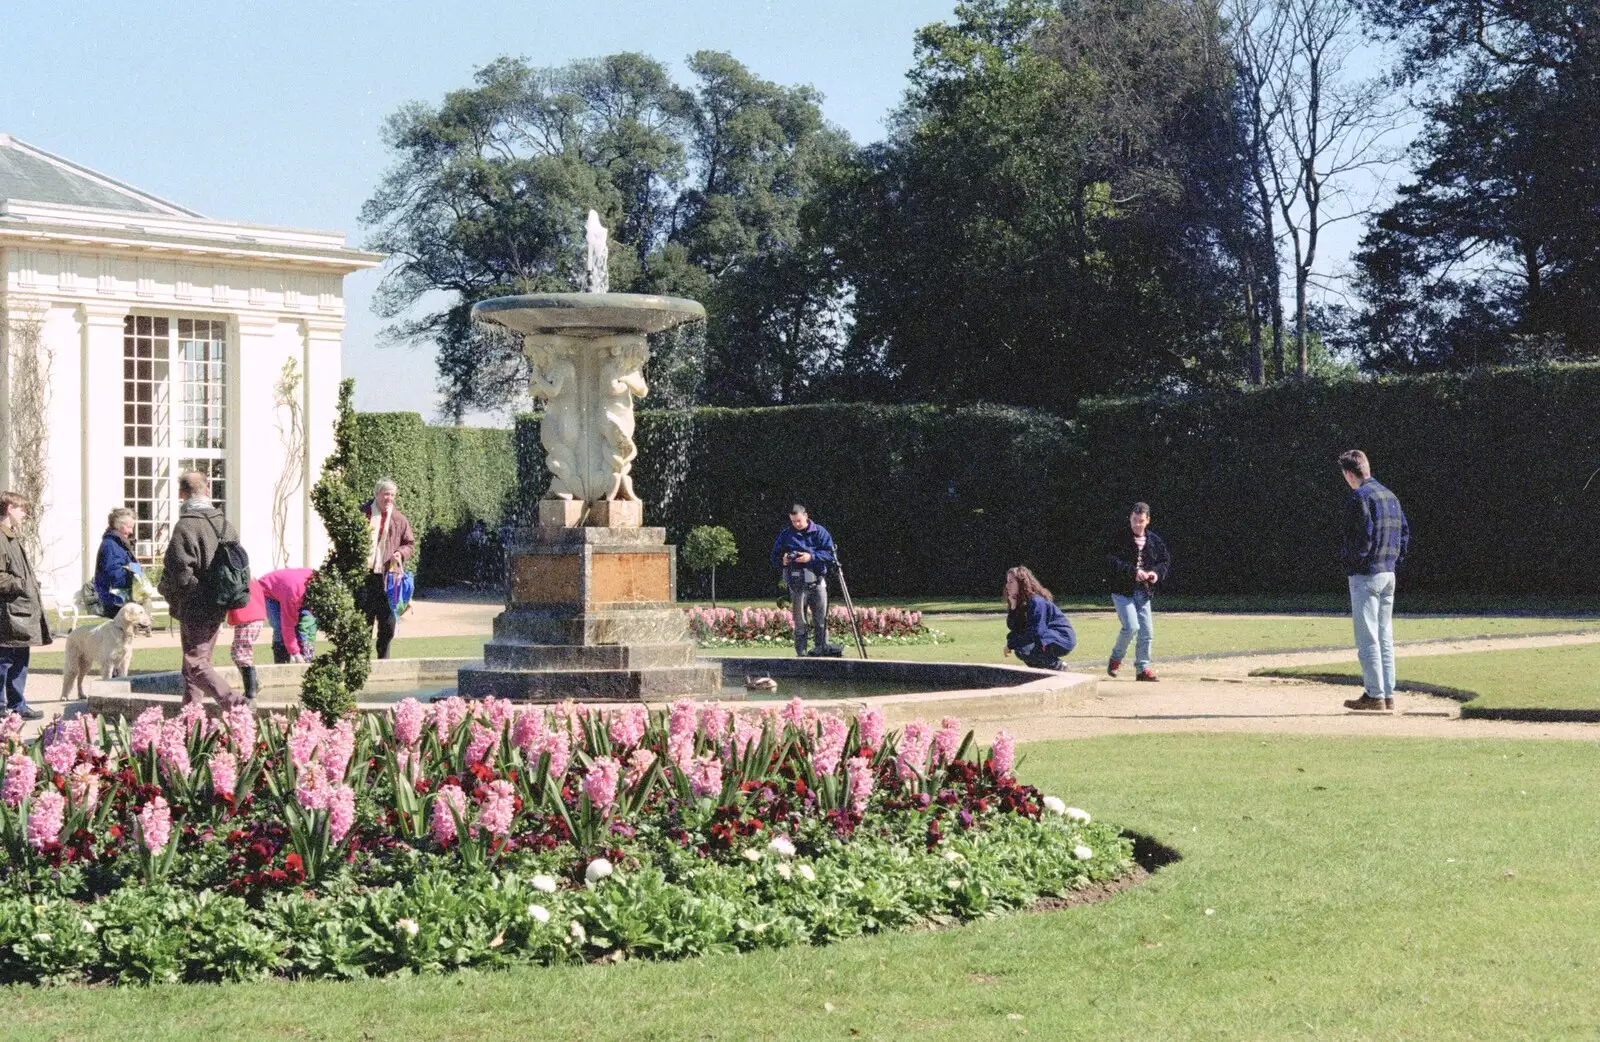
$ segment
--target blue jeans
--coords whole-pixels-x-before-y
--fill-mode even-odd
[[[1373,698],[1393,698],[1395,690],[1395,657],[1392,625],[1396,580],[1394,572],[1383,572],[1378,574],[1349,576],[1348,580],[1355,637],[1366,696]]]
[[[1113,603],[1122,626],[1111,654],[1111,659],[1118,662],[1123,660],[1129,644],[1137,633],[1135,668],[1141,671],[1150,667],[1153,631],[1152,597],[1147,591],[1137,589],[1131,597],[1113,593]]]
[[[24,692],[31,655],[31,647],[0,647],[0,686],[4,686],[5,708],[9,710],[22,710],[27,708]]]

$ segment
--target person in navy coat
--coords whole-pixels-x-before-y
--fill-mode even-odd
[[[1074,649],[1076,642],[1075,632],[1067,616],[1055,605],[1050,591],[1044,587],[1027,567],[1017,566],[1007,572],[1004,588],[1008,633],[1005,655],[1015,653],[1027,666],[1060,671],[1066,669],[1060,659]]]

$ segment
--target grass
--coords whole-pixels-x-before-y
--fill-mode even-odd
[[[349,983],[4,991],[4,1037],[141,1039],[723,1039],[1057,1039],[1588,1038],[1599,1020],[1600,890],[1592,884],[1598,832],[1592,807],[1600,771],[1591,743],[1184,735],[1115,737],[1026,747],[1025,777],[1083,807],[1178,846],[1185,858],[1142,886],[1099,905],[1050,914],[1007,917],[954,930],[887,935],[832,946],[698,960]]]
[[[1600,718],[1600,643],[1544,648],[1397,658],[1397,680],[1468,693],[1474,696],[1462,709],[1462,716],[1500,716],[1536,715],[1545,710],[1551,719],[1566,714]],[[1360,677],[1360,667],[1352,662],[1258,671],[1264,675],[1303,676],[1343,679]]]
[[[1600,597],[1480,594],[1431,594],[1402,588],[1401,605],[1410,614],[1573,616],[1600,615]],[[1342,592],[1283,594],[1249,594],[1196,596],[1169,592],[1158,595],[1157,611],[1276,614],[1330,613],[1341,615],[1349,612],[1348,596]],[[855,598],[857,606],[897,606],[930,613],[1004,612],[998,593],[992,597]],[[1057,603],[1068,612],[1109,610],[1110,596],[1102,593],[1056,594]],[[743,600],[719,600],[719,607],[776,606],[776,591],[774,597]],[[709,608],[709,601],[684,601]],[[830,603],[844,603],[830,591]]]
[[[1156,618],[1156,660],[1205,654],[1353,646],[1349,620],[1342,617],[1297,616],[1270,618],[1222,615],[1164,615],[1158,611]],[[1501,616],[1398,617],[1395,624],[1398,641],[1599,630],[1600,620],[1580,618]],[[1004,662],[1005,624],[1001,617],[982,618],[935,618],[928,623],[954,639],[950,644],[868,647],[869,657],[923,661]],[[1119,625],[1109,611],[1073,615],[1080,643],[1068,664],[1097,669],[1111,648]],[[481,657],[486,635],[395,638],[391,650],[393,657]],[[175,646],[137,649],[132,668],[136,673],[178,670],[181,654]],[[717,655],[755,656],[792,655],[792,648],[787,644],[770,647],[717,649]],[[60,672],[63,653],[48,650],[33,655],[33,668],[42,673]],[[219,666],[230,663],[225,630],[213,658]],[[257,647],[257,661],[271,661],[267,644]]]

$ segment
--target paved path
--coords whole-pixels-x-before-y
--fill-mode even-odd
[[[1223,732],[1447,738],[1542,738],[1600,740],[1600,724],[1546,723],[1460,719],[1460,703],[1447,698],[1399,693],[1394,714],[1351,713],[1341,703],[1360,691],[1350,686],[1248,676],[1254,669],[1356,660],[1354,650],[1344,653],[1315,652],[1243,656],[1171,663],[1161,668],[1161,684],[1136,683],[1127,667],[1121,679],[1102,679],[1097,695],[1059,716],[1035,718],[1003,725],[1021,741],[1154,732]],[[1600,642],[1600,634],[1581,634],[1412,644],[1401,649],[1401,657],[1545,647]]]

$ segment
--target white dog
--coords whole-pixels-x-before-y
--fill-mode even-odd
[[[151,632],[151,619],[147,611],[136,602],[129,602],[122,607],[113,619],[78,626],[66,638],[62,693],[62,701],[71,700],[76,685],[76,698],[84,699],[83,681],[98,662],[102,678],[108,680],[118,675],[126,676],[130,668],[135,636],[149,636]]]

